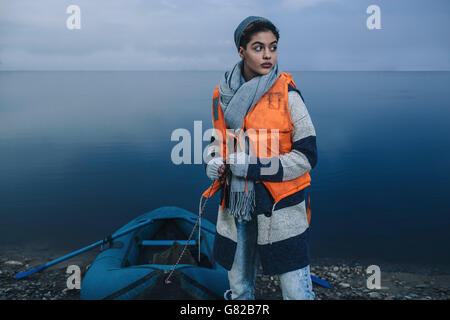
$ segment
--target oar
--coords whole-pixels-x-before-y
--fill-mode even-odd
[[[332,288],[330,284],[325,280],[321,279],[311,275],[311,278],[312,282],[313,282],[324,287],[328,288]]]
[[[52,261],[46,263],[33,269],[17,273],[14,277],[16,279],[21,279],[54,265],[61,262],[80,254],[92,249],[93,248],[112,241],[113,240],[131,232],[144,226],[152,222],[152,219],[147,219],[142,222],[121,232],[108,237],[102,240],[96,242],[83,248],[56,259]]]

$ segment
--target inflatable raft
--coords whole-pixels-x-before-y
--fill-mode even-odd
[[[113,235],[143,222],[151,220],[148,224],[110,242],[105,246],[88,269],[82,281],[80,294],[82,299],[223,299],[224,292],[229,288],[229,284],[226,270],[214,261],[212,252],[215,234],[215,226],[206,219],[202,219],[200,241],[200,261],[198,247],[198,227],[196,230],[179,264],[171,276],[169,285],[165,281],[177,260],[194,226],[198,216],[182,208],[169,206],[159,208],[138,217],[116,231]]]

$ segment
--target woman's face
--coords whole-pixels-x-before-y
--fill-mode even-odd
[[[264,75],[270,72],[275,64],[277,59],[277,40],[274,34],[270,31],[260,31],[262,32],[255,33],[248,44],[245,51],[241,45],[239,52],[239,56],[244,60],[244,76],[251,78],[261,75]]]

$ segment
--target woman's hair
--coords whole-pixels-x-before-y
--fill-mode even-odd
[[[239,46],[242,46],[245,50],[247,46],[247,45],[250,41],[253,34],[263,31],[271,31],[275,36],[277,40],[278,41],[280,37],[278,29],[270,22],[266,20],[259,20],[250,24],[242,33],[240,40]]]

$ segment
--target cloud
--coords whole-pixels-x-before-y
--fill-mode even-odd
[[[269,17],[281,31],[279,60],[281,64],[292,70],[306,69],[311,70],[361,69],[402,68],[407,60],[409,68],[429,66],[435,69],[450,69],[450,62],[443,53],[448,53],[449,19],[437,9],[444,6],[444,2],[436,0],[432,9],[422,2],[401,0],[383,3],[381,7],[383,30],[369,32],[365,26],[366,8],[373,1],[365,0],[284,0],[277,2],[266,0],[160,0],[96,1],[76,0],[81,9],[81,30],[70,30],[66,29],[66,7],[74,2],[70,0],[3,0],[0,6],[0,70],[86,69],[103,70],[141,69],[172,70],[225,70],[238,60],[233,40],[233,32],[241,20],[250,15],[259,15]]]
[[[299,10],[304,8],[313,7],[327,3],[342,3],[342,1],[340,2],[337,0],[282,0],[281,2],[281,6],[287,9],[290,9]]]

